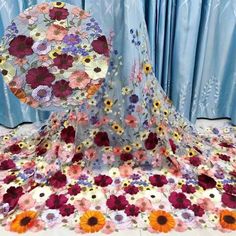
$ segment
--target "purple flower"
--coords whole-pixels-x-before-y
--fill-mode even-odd
[[[63,39],[63,42],[67,44],[68,45],[75,45],[80,43],[81,41],[81,37],[80,39],[79,35],[73,34],[68,34],[70,35],[66,35]]]
[[[32,97],[39,102],[43,102],[41,103],[47,102],[51,99],[52,89],[50,87],[41,85],[37,87],[32,91]]]
[[[46,40],[41,40],[43,41],[37,41],[33,44],[32,48],[34,52],[40,55],[44,55],[48,53],[51,49],[51,44],[50,46]]]

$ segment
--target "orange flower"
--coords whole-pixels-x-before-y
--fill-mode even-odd
[[[99,211],[95,211],[89,210],[90,211],[86,211],[80,218],[80,227],[84,232],[88,233],[92,233],[100,231],[104,226],[105,224],[105,219],[104,215],[100,212]]]
[[[220,225],[223,227],[221,228],[232,230],[236,230],[236,211],[222,210],[220,212]]]
[[[14,232],[20,233],[24,233],[25,232],[29,229],[34,226],[34,223],[37,216],[37,212],[33,211],[26,211],[17,215],[13,221],[11,222],[10,226],[10,230]]]
[[[36,10],[37,8],[37,11],[41,13],[46,14],[49,12],[49,4],[47,3],[44,3],[37,5]]]
[[[52,24],[52,25],[48,27],[46,34],[46,38],[49,40],[53,40],[62,41],[62,40],[67,33],[67,29],[63,27],[58,25]]]
[[[166,233],[170,231],[175,227],[175,221],[172,215],[167,212],[160,210],[156,210],[158,211],[152,211],[149,217],[150,225],[153,229],[159,232],[164,232]]]
[[[91,98],[99,89],[101,86],[101,84],[94,84],[90,86],[89,86],[87,90],[87,98]]]

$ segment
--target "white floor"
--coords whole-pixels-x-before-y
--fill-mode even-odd
[[[165,234],[159,234],[157,235],[164,236],[162,235],[171,236],[201,236],[205,235],[210,236],[221,236],[225,235],[230,236],[236,236],[235,232],[225,234],[218,231],[217,231],[206,229],[202,230],[198,230],[188,231],[183,233],[173,232]],[[78,236],[76,233],[67,229],[61,228],[56,228],[56,229],[35,233],[27,233],[23,235],[30,236],[35,236],[33,235],[42,236]],[[196,122],[197,127],[201,127],[205,128],[209,126],[219,127],[219,128],[228,124],[229,124],[229,120],[209,120],[201,119]],[[118,233],[113,233],[112,236],[124,236],[128,235],[137,236],[151,236],[156,235],[145,231],[139,230],[125,230],[127,231],[122,231]],[[13,236],[18,234],[7,232],[0,228],[0,236]],[[32,126],[31,124],[27,124],[22,126],[25,133],[26,130],[30,130]],[[0,126],[0,135],[8,132],[8,129],[4,128],[5,127]],[[106,234],[98,233],[97,233],[95,234],[85,234],[88,235],[104,236]]]

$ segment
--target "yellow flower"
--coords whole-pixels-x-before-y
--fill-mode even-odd
[[[57,55],[61,54],[61,50],[59,49],[55,49],[49,52],[49,57],[52,59],[56,58]]]
[[[159,109],[161,104],[162,103],[158,100],[154,100],[153,103],[153,107]]]
[[[163,112],[166,117],[169,113],[169,111],[168,110],[164,110]]]
[[[124,129],[120,128],[117,132],[117,134],[122,135],[124,133]]]
[[[122,88],[122,95],[128,95],[131,91],[129,87],[126,87]]]
[[[4,56],[0,56],[0,65],[2,65],[6,62],[6,58]]]
[[[82,144],[78,145],[76,148],[76,152],[80,152],[82,149]]]
[[[18,146],[21,148],[23,148],[27,146],[25,142],[22,141],[18,143]]]
[[[86,211],[80,218],[80,226],[83,231],[87,233],[92,233],[100,231],[104,226],[105,224],[105,218],[103,214],[101,212],[97,211],[89,210],[90,211]]]
[[[180,137],[179,133],[175,132],[173,134],[174,139],[178,141],[182,140],[181,139],[181,135]]]
[[[188,156],[191,157],[195,156],[197,153],[195,149],[192,148],[188,150]]]
[[[105,107],[104,110],[106,113],[111,113],[112,111],[112,109],[108,107]]]
[[[223,188],[223,184],[221,182],[217,181],[216,188],[220,190],[224,189]]]
[[[137,143],[133,143],[132,146],[138,149],[142,147],[142,145],[140,143],[136,142]]]
[[[52,2],[52,4],[54,7],[61,8],[65,6],[65,3],[63,2]]]
[[[92,62],[93,61],[93,57],[89,56],[84,57],[82,59],[82,63],[86,65]]]
[[[123,150],[128,153],[132,151],[132,147],[128,145],[127,145],[123,147]]]
[[[111,99],[105,99],[104,102],[105,106],[109,108],[111,108],[113,105],[113,103]]]
[[[115,123],[114,122],[112,126],[113,130],[118,131],[121,127],[120,128],[119,124]]]
[[[146,62],[143,66],[144,73],[146,74],[146,75],[151,73],[152,69],[152,68],[151,64],[147,63]]]

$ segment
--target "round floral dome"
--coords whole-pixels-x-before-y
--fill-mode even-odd
[[[78,7],[73,6],[62,2],[55,2],[51,3],[43,3],[33,7],[29,8],[17,17],[6,30],[0,46],[0,67],[4,80],[17,98],[31,106],[47,110],[57,107],[70,107],[79,105],[86,99],[92,97],[100,87],[106,75],[108,69],[109,53],[109,49],[106,37],[102,34],[102,30],[94,18],[87,12]]]

